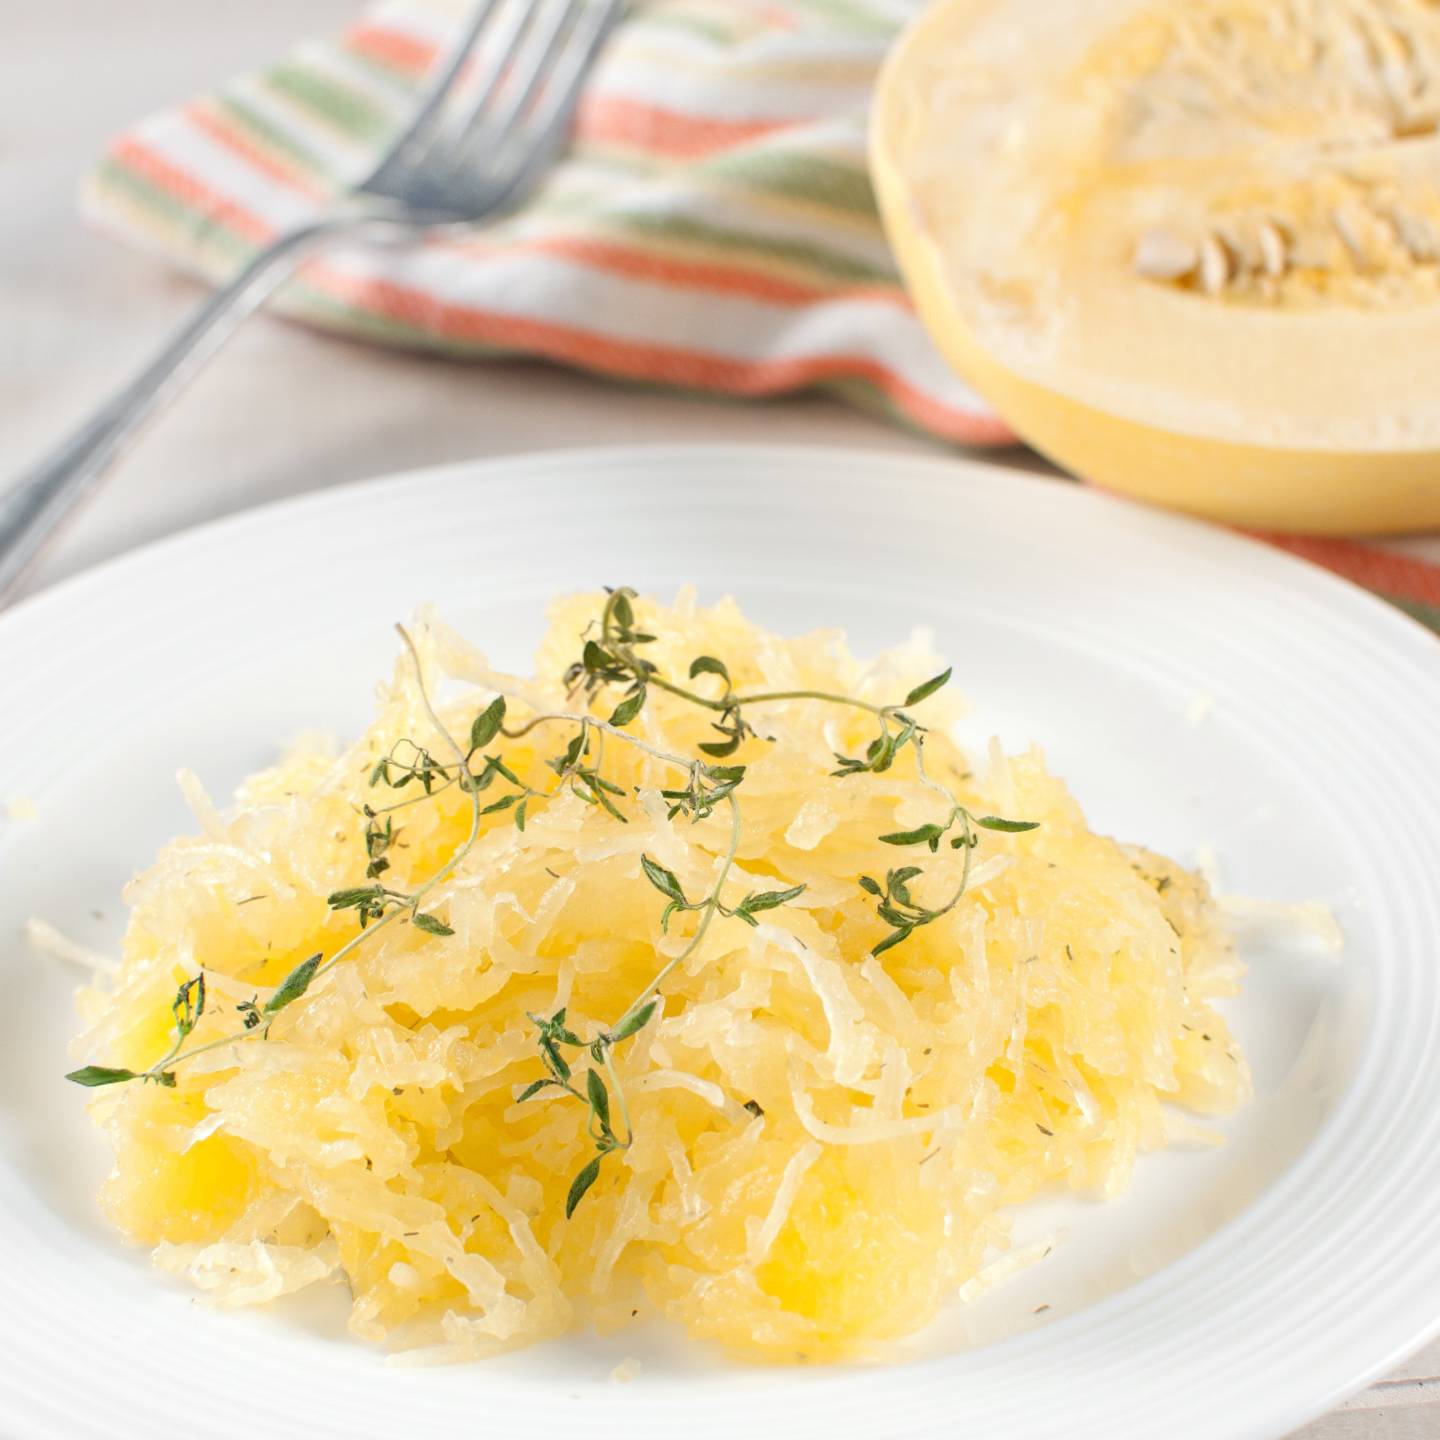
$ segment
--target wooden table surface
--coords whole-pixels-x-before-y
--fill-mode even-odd
[[[744,407],[619,389],[548,368],[513,364],[472,366],[393,355],[261,318],[251,322],[170,414],[162,418],[45,559],[30,583],[35,589],[144,541],[254,504],[355,479],[439,462],[568,445],[662,441],[814,442],[916,452],[934,449],[926,442],[820,398]],[[356,12],[356,0],[125,0],[51,0],[12,8],[6,17],[7,75],[0,97],[0,403],[0,477],[38,455],[149,352],[197,298],[196,287],[77,225],[71,201],[76,180],[112,132],[136,116],[280,52],[302,32],[336,28]],[[1304,1440],[1436,1440],[1440,1435],[1440,1348],[1438,1342],[1338,1410],[1298,1432]],[[1440,538],[1406,541],[1403,547],[1440,560]]]

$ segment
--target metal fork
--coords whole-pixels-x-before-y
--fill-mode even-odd
[[[339,237],[416,239],[444,227],[472,225],[516,200],[533,184],[564,140],[581,86],[624,0],[479,0],[454,44],[437,64],[427,93],[372,172],[315,219],[281,235],[206,301],[150,364],[51,454],[0,496],[0,597],[7,593],[140,427],[190,379],[231,334],[312,252]]]

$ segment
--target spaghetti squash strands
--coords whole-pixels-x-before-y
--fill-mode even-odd
[[[1044,1191],[1120,1192],[1141,1152],[1198,1133],[1169,1107],[1222,1115],[1248,1096],[1249,1074],[1213,1002],[1236,992],[1241,972],[1204,880],[1159,856],[1095,833],[1036,751],[970,764],[946,737],[956,704],[919,646],[864,668],[833,633],[786,639],[760,632],[729,601],[709,609],[589,596],[559,602],[532,681],[516,684],[439,624],[420,628],[380,694],[374,725],[339,756],[309,744],[243,786],[229,811],[202,806],[205,834],[173,842],[134,884],[121,966],[83,992],[82,1078],[117,1159],[101,1200],[118,1229],[223,1305],[255,1303],[344,1276],[356,1334],[431,1359],[465,1359],[650,1310],[755,1359],[838,1358],[924,1325],[946,1300],[1004,1274],[1005,1211]],[[654,669],[630,672],[584,648],[603,606]]]

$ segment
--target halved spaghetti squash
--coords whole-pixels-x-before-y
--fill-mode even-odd
[[[1428,528],[1440,523],[1440,414],[1429,379],[1440,351],[1440,11],[1395,0],[982,0],[939,0],[900,40],[880,79],[872,126],[872,169],[887,229],[914,299],[940,347],[1027,441],[1085,479],[1153,501],[1239,524],[1335,533]]]

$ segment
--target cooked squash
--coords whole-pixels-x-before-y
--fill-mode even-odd
[[[756,628],[733,605],[634,603],[651,665],[649,699],[591,755],[610,809],[565,775],[616,698],[565,686],[577,650],[596,639],[603,596],[560,602],[532,682],[501,675],[443,626],[417,630],[418,651],[381,690],[375,724],[339,755],[311,742],[245,784],[225,815],[197,796],[204,834],[172,842],[129,889],[132,917],[121,966],[86,992],[80,1058],[117,1068],[77,1070],[116,1154],[102,1204],[117,1229],[225,1305],[253,1304],[343,1276],[356,1335],[456,1360],[546,1338],[588,1322],[617,1327],[648,1311],[754,1359],[850,1357],[921,1326],[1007,1247],[1010,1207],[1042,1194],[1121,1192],[1140,1153],[1195,1134],[1191,1114],[1228,1114],[1249,1097],[1249,1070],[1214,1003],[1236,993],[1242,970],[1205,879],[1155,854],[1095,832],[1036,750],[969,763],[945,732],[958,709],[918,643],[862,668],[833,631],[787,640]],[[746,773],[733,813],[684,814],[672,788],[716,743],[715,714],[682,697],[687,673],[713,689],[722,670],[751,715],[733,754]],[[857,768],[881,705],[903,697],[930,730],[879,769]],[[568,1045],[574,1085],[558,1085],[542,1039],[549,1016],[580,1033]],[[471,737],[472,789],[428,758],[448,734]],[[896,943],[884,914],[949,894],[956,900]],[[953,836],[923,839],[945,796],[978,818]],[[606,1038],[659,976],[659,1002],[619,1044]],[[419,664],[435,686],[478,685],[431,714]],[[711,886],[724,905],[675,911],[667,895],[703,896]],[[621,1143],[596,1157],[615,1103]],[[494,719],[497,691],[513,702],[507,729]],[[816,704],[816,689],[870,708]],[[426,909],[383,901],[414,892]]]

